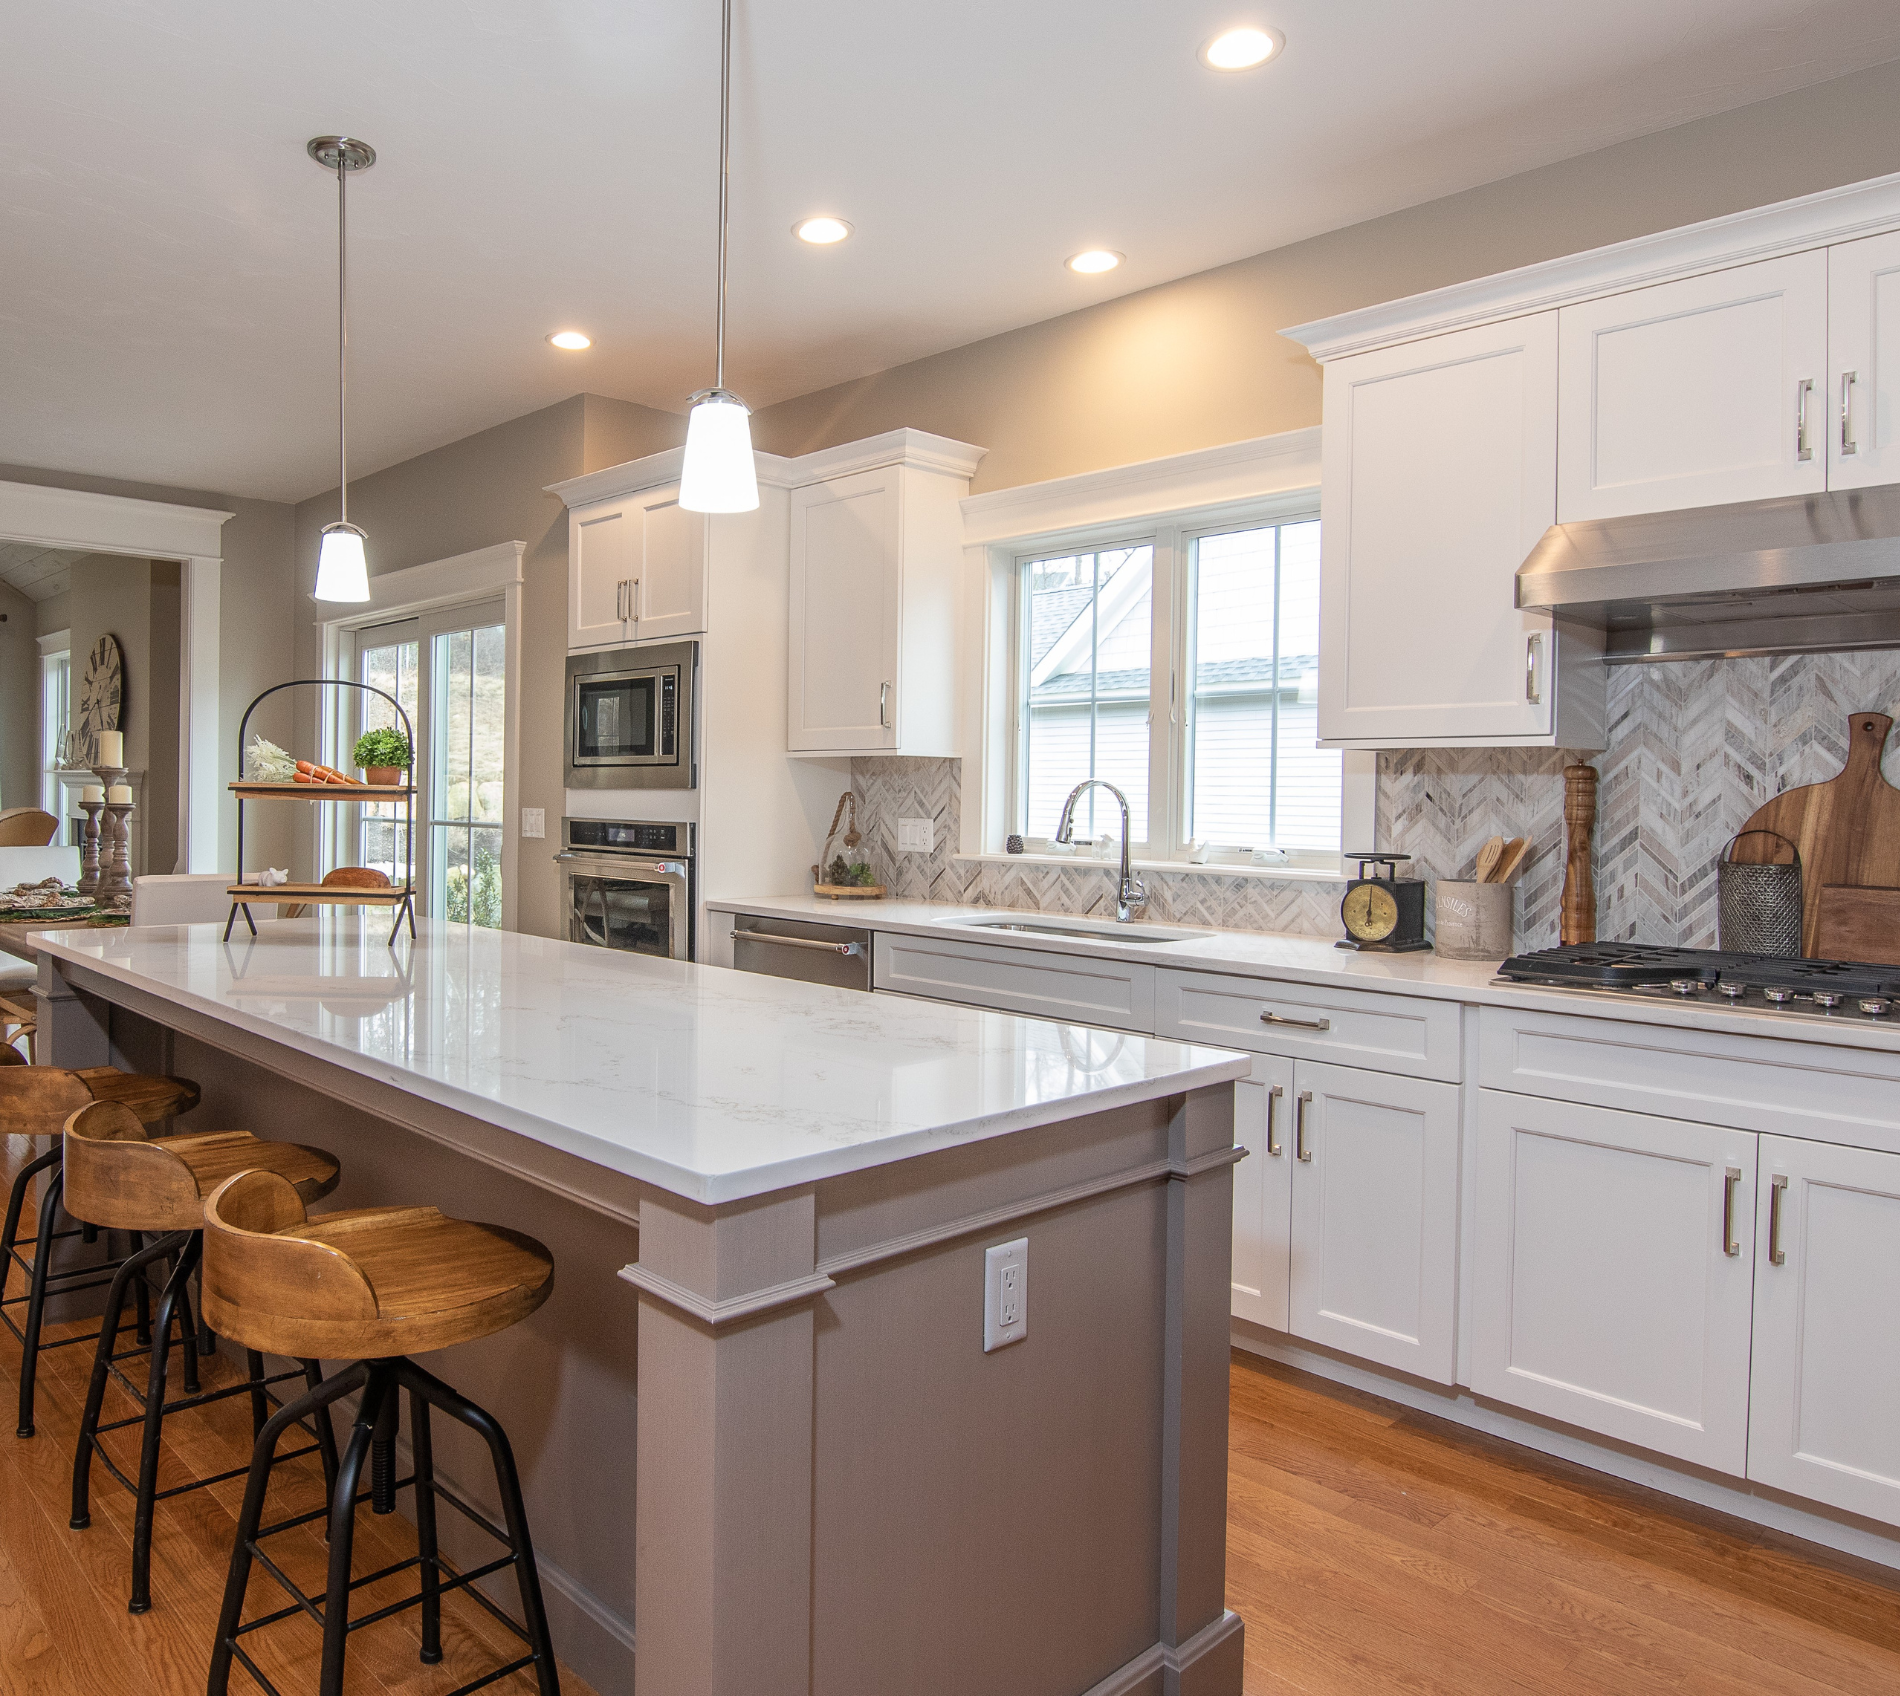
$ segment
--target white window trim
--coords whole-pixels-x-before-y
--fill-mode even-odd
[[[36,638],[40,663],[38,712],[40,771],[40,806],[60,819],[62,828],[55,841],[65,840],[65,820],[76,815],[76,801],[59,777],[61,748],[47,749],[49,727],[46,721],[46,707],[48,662],[62,658],[68,663],[66,724],[71,723],[70,628],[40,635]]]
[[[965,628],[980,635],[981,675],[965,701],[962,743],[965,749],[959,858],[1000,860],[1012,810],[1017,752],[1015,692],[1018,662],[1018,563],[1022,558],[1169,536],[1172,547],[1200,534],[1312,517],[1319,513],[1319,432],[1316,428],[969,498],[964,503],[966,574]],[[1201,865],[1187,860],[1183,844],[1176,853],[1142,856],[1143,865],[1166,871],[1290,879],[1337,878],[1349,870],[1344,856],[1306,855],[1285,864],[1217,855]],[[1342,850],[1376,843],[1376,754],[1349,750],[1343,754]],[[1173,623],[1183,614],[1187,572],[1174,571],[1175,592],[1165,607],[1156,599],[1156,622],[1167,619],[1167,652],[1173,652]],[[1180,786],[1171,772],[1157,799],[1167,808],[1164,841],[1175,844]],[[1052,864],[1072,863],[1074,856],[1037,854],[1006,858]],[[1155,738],[1166,741],[1173,732],[1165,714],[1156,712]]]

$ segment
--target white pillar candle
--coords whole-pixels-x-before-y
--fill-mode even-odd
[[[81,803],[103,803],[105,799],[104,787],[97,785],[82,786],[81,797]]]
[[[122,767],[124,763],[124,737],[122,732],[114,730],[100,732],[98,738],[98,764],[109,767]]]
[[[133,796],[130,786],[123,784],[112,785],[106,792],[105,797],[108,804],[128,804],[132,802]]]

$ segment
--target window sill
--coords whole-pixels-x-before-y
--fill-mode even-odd
[[[1352,873],[1307,865],[1258,865],[1250,863],[1214,863],[1198,864],[1182,861],[1158,861],[1136,858],[1131,865],[1137,873],[1162,873],[1286,882],[1343,883],[1350,880]],[[1112,871],[1118,868],[1118,856],[1073,855],[984,853],[953,855],[957,863],[1054,867],[1089,867]]]

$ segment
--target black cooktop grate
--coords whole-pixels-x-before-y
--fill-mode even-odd
[[[1720,980],[1753,988],[1784,987],[1805,991],[1822,986],[1850,995],[1892,995],[1900,992],[1900,966],[1729,953],[1633,943],[1592,943],[1566,946],[1515,956],[1503,962],[1499,975],[1507,979],[1581,987],[1626,988],[1691,979],[1712,984]]]

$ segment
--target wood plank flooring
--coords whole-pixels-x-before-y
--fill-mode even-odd
[[[1232,1367],[1228,1557],[1229,1605],[1247,1621],[1246,1696],[1665,1696],[1864,1696],[1900,1692],[1900,1576],[1236,1351]]]

